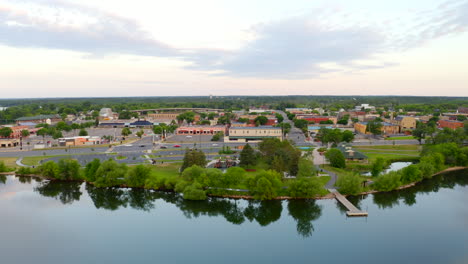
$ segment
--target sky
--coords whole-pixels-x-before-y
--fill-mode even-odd
[[[431,96],[468,96],[468,0],[395,0],[391,1],[375,0],[196,0],[132,0],[0,0],[0,98],[65,97],[165,96],[252,95],[408,95]]]

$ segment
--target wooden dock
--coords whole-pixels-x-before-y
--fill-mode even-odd
[[[346,211],[347,216],[357,216],[355,217],[364,216],[368,216],[368,212],[360,210],[357,208],[350,202],[341,194],[336,190],[334,189],[329,189],[330,192],[335,195],[336,200],[338,201],[348,209],[347,213]]]

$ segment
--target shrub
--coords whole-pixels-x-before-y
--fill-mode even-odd
[[[329,149],[325,154],[325,156],[330,163],[331,166],[337,168],[344,168],[346,167],[345,158],[343,154],[340,150],[336,149]]]
[[[191,200],[206,200],[207,198],[206,193],[202,188],[202,186],[198,183],[196,182],[191,185],[187,186],[184,191],[183,194],[184,199]]]
[[[317,177],[312,177],[314,178],[300,178],[292,182],[290,186],[289,187],[290,196],[293,197],[299,197],[308,198],[316,196],[319,194],[323,186],[322,185]]]
[[[0,172],[6,172],[10,170],[6,167],[6,166],[3,161],[0,161]]]
[[[158,177],[154,175],[150,175],[146,180],[144,186],[147,189],[159,189],[163,187],[164,187],[164,183],[166,179],[167,178],[162,177]]]
[[[85,166],[84,172],[84,176],[87,181],[93,182],[96,180],[96,176],[95,174],[99,167],[100,167],[101,163],[99,159],[95,159],[89,163]]]
[[[16,174],[21,175],[27,175],[32,174],[32,169],[28,167],[20,167],[16,172]]]
[[[269,171],[265,171],[258,174],[254,177],[252,177],[247,180],[247,184],[249,188],[251,193],[255,199],[265,200],[272,199],[276,197],[281,188],[281,177],[279,173],[270,169]]]
[[[133,187],[142,187],[146,184],[145,183],[151,172],[151,170],[148,166],[142,165],[136,165],[138,166],[131,167],[125,178],[125,181],[128,186]]]
[[[46,177],[59,179],[59,174],[60,173],[58,165],[53,161],[49,161],[41,165],[39,170],[40,170],[41,175],[45,176]]]
[[[374,189],[381,191],[389,191],[394,190],[400,186],[401,184],[401,176],[400,171],[393,171],[386,174],[377,177],[372,185]]]
[[[77,180],[82,178],[81,173],[81,167],[77,160],[70,159],[62,159],[58,161],[59,174],[59,178],[63,180]]]
[[[118,164],[115,160],[110,159],[102,163],[98,169],[95,174],[96,176],[96,180],[94,183],[96,187],[106,187],[117,186],[123,184],[128,168],[125,164]]]
[[[401,170],[401,182],[405,184],[418,181],[422,179],[422,173],[419,167],[420,166],[413,165],[409,165],[411,166],[406,167]]]
[[[340,175],[337,181],[335,184],[340,192],[340,193],[344,194],[348,194],[355,195],[361,192],[362,188],[361,186],[362,182],[362,180],[359,175],[353,174],[349,174]]]
[[[177,192],[183,193],[185,191],[186,187],[190,185],[190,182],[183,180],[181,180],[177,182],[174,189]]]

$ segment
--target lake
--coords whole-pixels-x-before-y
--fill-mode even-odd
[[[387,169],[386,169],[381,173],[382,175],[392,171],[396,171],[404,168],[414,163],[410,162],[392,162]],[[362,175],[367,176],[371,176],[371,172],[364,172],[366,173],[362,173]]]
[[[176,194],[143,190],[121,189],[98,189],[86,184],[39,181],[29,178],[10,176],[0,176],[0,200],[1,224],[0,249],[1,263],[237,263],[443,263],[468,263],[468,170],[437,176],[412,188],[395,192],[348,198],[351,202],[370,213],[368,218],[347,218],[343,207],[333,200],[268,201],[264,202],[214,198],[203,202],[186,201]]]

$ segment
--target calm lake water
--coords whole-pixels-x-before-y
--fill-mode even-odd
[[[381,174],[385,174],[392,171],[396,171],[404,168],[414,163],[411,162],[392,162],[389,167],[382,172]],[[361,175],[370,176],[371,176],[371,172],[366,172]]]
[[[43,182],[11,176],[0,176],[0,263],[237,263],[455,263],[468,263],[468,170],[436,177],[413,188],[397,192],[349,198],[352,202],[370,213],[368,218],[346,218],[345,209],[332,200],[250,202],[242,200],[224,199],[213,199],[203,202],[185,201],[175,194],[140,190],[120,189],[97,189],[85,184],[73,183]]]

